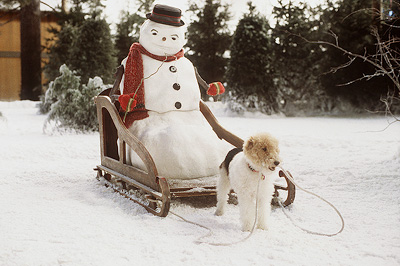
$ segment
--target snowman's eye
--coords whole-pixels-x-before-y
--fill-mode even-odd
[[[171,39],[173,40],[177,40],[179,38],[178,35],[174,34],[175,35],[171,35]]]
[[[152,35],[157,35],[158,33],[158,31],[154,29],[151,30]]]

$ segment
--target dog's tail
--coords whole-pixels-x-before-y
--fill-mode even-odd
[[[238,153],[243,152],[243,149],[241,148],[235,148],[231,150],[230,150],[227,154],[224,161],[221,163],[220,168],[220,169],[224,168],[225,169],[228,176],[229,176],[229,166],[232,160]]]

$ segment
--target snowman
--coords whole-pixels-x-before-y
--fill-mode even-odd
[[[154,6],[152,13],[147,14],[147,19],[140,28],[139,43],[132,44],[127,58],[122,61],[125,71],[120,87],[122,94],[119,99],[122,109],[127,111],[124,120],[125,125],[145,146],[152,156],[160,175],[168,179],[191,179],[216,176],[219,170],[219,166],[231,146],[219,139],[200,112],[199,103],[201,99],[199,86],[193,64],[185,57],[182,49],[186,41],[184,23],[181,19],[181,9],[159,4]],[[127,150],[128,163],[140,168],[145,169],[143,162],[133,150]],[[214,95],[224,91],[223,86],[219,83],[214,83],[209,87],[208,94]]]

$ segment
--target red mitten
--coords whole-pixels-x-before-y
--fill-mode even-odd
[[[210,84],[209,83],[209,87],[207,91],[207,94],[211,96],[215,96],[221,94],[225,92],[225,89],[221,82],[214,82]]]
[[[136,99],[135,101],[136,95],[133,93],[129,94],[123,94],[118,97],[118,100],[122,109],[125,111],[129,111],[127,112],[133,111],[133,110],[137,103]],[[130,108],[129,109],[129,110],[126,109]]]

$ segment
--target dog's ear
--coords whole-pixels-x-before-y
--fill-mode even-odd
[[[254,138],[252,137],[250,137],[247,141],[245,145],[246,150],[247,149],[251,149],[254,145]]]

